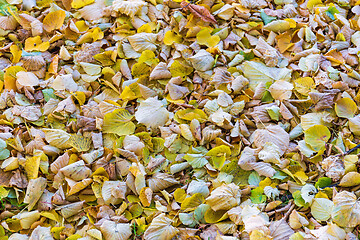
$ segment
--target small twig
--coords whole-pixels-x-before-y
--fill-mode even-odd
[[[341,155],[344,155],[344,153],[341,148],[335,145],[332,146],[334,147],[339,151]]]
[[[192,105],[184,103],[179,103],[175,102],[172,104],[174,104],[181,107],[190,108],[194,108],[192,109],[196,108]]]
[[[285,221],[289,216],[295,207],[295,205],[293,201],[291,201],[291,206],[284,216]]]
[[[273,211],[267,213],[269,217],[275,214],[275,213],[279,213],[283,212],[288,211],[291,209],[292,211],[293,207],[292,208],[293,204],[293,201],[291,201],[293,200],[289,201],[289,203],[285,206],[284,207],[277,210],[276,209]]]
[[[335,156],[344,156],[349,154],[355,151],[360,148],[360,144],[358,144],[358,145],[353,148],[352,148],[349,150],[343,153],[338,154]]]

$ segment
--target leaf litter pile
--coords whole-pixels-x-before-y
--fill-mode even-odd
[[[31,240],[117,240],[134,239],[157,240],[187,239],[222,240],[248,239],[255,240],[358,239],[360,220],[360,180],[357,145],[360,141],[360,118],[358,106],[360,102],[360,73],[359,69],[360,39],[360,1],[348,0],[325,1],[319,0],[296,1],[292,0],[203,0],[195,2],[172,0],[0,0],[0,212],[0,240]]]

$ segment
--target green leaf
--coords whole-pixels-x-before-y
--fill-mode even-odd
[[[292,195],[294,199],[294,203],[299,207],[304,207],[306,208],[310,206],[310,204],[305,202],[306,201],[302,198],[301,193],[300,191],[295,191]]]
[[[259,186],[259,184],[261,180],[260,175],[255,171],[256,172],[252,172],[249,176],[248,181],[249,185],[258,186]]]
[[[57,99],[57,97],[54,93],[54,90],[52,89],[43,89],[42,92],[44,96],[45,101],[47,102],[52,98]]]
[[[260,15],[265,25],[273,21],[274,20],[276,20],[276,17],[269,16],[265,13],[263,9],[260,11]]]
[[[272,179],[276,179],[283,180],[288,177],[286,174],[280,171],[276,171],[276,173],[271,177],[270,178]]]
[[[335,6],[331,6],[325,11],[327,12],[325,12],[327,16],[333,20],[333,21],[336,20],[335,15],[336,13],[340,13],[339,12]]]
[[[194,217],[196,221],[200,223],[205,221],[204,220],[205,213],[210,207],[210,206],[206,204],[202,204],[200,205],[195,209],[194,213]]]
[[[320,177],[316,183],[315,182],[315,187],[318,188],[323,188],[328,186],[332,184],[332,179],[328,177],[321,177],[321,179]]]
[[[2,186],[0,186],[0,199],[6,198],[8,196],[9,192],[9,190],[8,190]]]
[[[252,190],[251,189],[251,193],[250,198],[253,203],[258,204],[262,203],[266,201],[266,195],[263,194],[264,192],[263,188],[259,187],[256,188]]]
[[[239,53],[244,56],[244,60],[248,60],[247,61],[254,59],[255,55],[254,55],[253,51],[246,52],[242,51],[239,52]]]
[[[190,213],[179,213],[179,218],[181,222],[185,225],[189,226],[190,227],[194,227],[197,223],[198,225],[198,223],[194,217],[194,213],[192,212]]]
[[[10,151],[7,149],[2,149],[0,152],[0,160],[2,160],[7,159],[10,155]]]
[[[238,185],[248,185],[248,180],[249,176],[251,173],[251,171],[248,171],[244,170],[238,165],[237,160],[235,160],[228,163],[226,164],[222,167],[221,172],[223,172],[233,176],[233,178],[232,182]]]
[[[221,169],[225,163],[226,157],[231,155],[231,150],[229,146],[224,145],[220,145],[210,150],[206,155],[211,157],[211,162],[212,166],[217,169]]]
[[[1,225],[0,227],[0,237],[6,236],[5,235],[5,230]]]
[[[274,105],[273,106],[265,108],[267,112],[272,120],[279,121],[280,115],[280,108],[278,106]],[[272,95],[269,92],[270,96]]]
[[[201,168],[207,164],[208,162],[208,161],[203,154],[186,154],[183,158],[194,168]]]
[[[5,141],[1,139],[0,140],[0,149],[3,149],[7,147],[7,145],[6,141]]]

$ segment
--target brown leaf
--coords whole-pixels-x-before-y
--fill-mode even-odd
[[[11,178],[9,183],[11,186],[15,186],[19,188],[26,188],[28,184],[28,182],[24,174],[23,174],[18,170],[16,170],[14,175]]]
[[[0,186],[9,187],[10,187],[9,183],[11,178],[12,173],[10,172],[5,172],[1,170],[0,171]]]
[[[334,99],[335,93],[324,93],[310,92],[309,95],[315,105],[315,110],[318,111],[329,108],[333,108],[332,107],[334,103]]]
[[[203,6],[196,5],[194,4],[190,4],[184,1],[182,3],[181,1],[181,6],[185,9],[187,9],[191,11],[195,16],[200,18],[205,22],[209,22],[215,24],[217,24],[217,22],[213,15],[212,15],[208,9]]]

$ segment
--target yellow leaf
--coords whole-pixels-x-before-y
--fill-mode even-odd
[[[278,43],[278,47],[281,53],[283,53],[293,46],[294,44],[295,43],[291,43],[291,36],[288,32],[284,32],[286,33],[280,34],[276,37]]]
[[[90,178],[83,179],[82,181],[78,182],[71,180],[73,179],[66,178],[66,180],[70,188],[68,192],[68,196],[72,195],[79,192],[80,191],[84,189],[91,184],[93,180]]]
[[[78,91],[76,92],[73,94],[72,94],[76,99],[79,103],[80,105],[84,105],[84,104],[86,100],[86,96],[84,92]]]
[[[85,152],[89,150],[91,146],[92,141],[91,138],[89,138],[74,134],[72,134],[69,140],[69,144],[73,147],[79,152]]]
[[[226,219],[227,218],[228,218],[227,210],[221,210],[215,211],[211,208],[209,208],[205,213],[204,218],[207,224],[208,223],[216,223]]]
[[[66,228],[63,226],[59,227],[55,227],[51,228],[51,233],[53,233],[53,235],[55,238],[56,239],[60,239],[60,233]]]
[[[109,178],[109,176],[105,169],[102,167],[101,167],[97,169],[92,173],[91,177],[96,176],[103,176],[107,178]]]
[[[271,240],[272,238],[267,234],[263,231],[257,230],[253,230],[255,231],[252,231],[249,237],[250,237],[250,240]]]
[[[172,45],[174,42],[177,43],[181,43],[182,39],[181,35],[179,35],[175,33],[172,31],[168,31],[165,33],[164,40],[164,44],[168,45]]]
[[[16,63],[19,62],[22,54],[22,52],[17,45],[13,45],[10,47],[10,51],[12,54],[12,63]]]
[[[10,190],[5,189],[3,186],[0,186],[0,199],[6,198],[8,195],[10,191]]]
[[[313,10],[314,7],[323,3],[322,2],[321,0],[310,0],[306,3],[308,4],[306,5],[309,10]]]
[[[311,127],[305,131],[305,142],[310,145],[311,148],[315,151],[319,151],[325,148],[325,144],[329,139],[331,135],[331,134],[327,127],[326,127],[322,125],[316,125]]]
[[[37,3],[37,7],[41,8],[45,7],[49,7],[50,4],[54,2],[54,0],[42,0],[35,2]]]
[[[81,8],[94,2],[96,1],[94,0],[73,0],[71,3],[71,7],[74,8],[79,9],[77,8]]]
[[[48,75],[53,74],[53,75],[57,74],[59,63],[59,56],[57,53],[53,58],[48,68],[47,76]]]
[[[35,37],[31,37],[26,39],[25,42],[25,51],[31,52],[32,51],[39,51],[43,52],[47,50],[49,48],[50,44],[50,42],[42,42],[42,41],[39,35]]]
[[[151,204],[153,191],[148,187],[143,187],[140,192],[139,197],[141,202],[144,207],[149,207],[150,205]]]
[[[104,36],[104,34],[99,27],[97,27],[92,29],[91,29],[79,38],[77,42],[76,42],[78,45],[89,42],[94,42],[98,40],[103,38]]]
[[[313,79],[310,77],[302,77],[304,78],[299,78],[294,81],[295,85],[295,90],[301,94],[307,96],[311,90],[315,88],[315,84]]]
[[[182,203],[185,199],[187,195],[184,189],[180,188],[177,188],[174,193],[174,198],[176,202]]]
[[[351,187],[356,186],[360,184],[360,173],[354,172],[348,172],[341,180],[339,186],[344,187]]]
[[[260,181],[259,186],[260,187],[264,189],[266,186],[270,186],[272,181],[271,180],[270,178],[266,177],[264,180]]]
[[[75,24],[77,28],[79,31],[80,32],[84,32],[88,30],[89,28],[89,27],[86,23],[85,21],[81,20],[79,22],[78,20]]]
[[[205,200],[204,196],[200,193],[196,193],[190,197],[186,198],[183,202],[182,200],[181,209],[182,210],[186,212],[194,210],[196,208],[205,201]]]
[[[137,98],[136,94],[135,94],[129,86],[126,86],[123,90],[120,96],[121,99],[125,100],[130,101]]]
[[[143,51],[138,61],[138,63],[145,63],[150,66],[153,66],[158,64],[159,63],[159,59],[157,58],[156,57],[154,52],[150,50],[147,50]]]
[[[189,75],[194,69],[190,66],[189,66],[184,62],[176,60],[171,64],[169,71],[170,70],[172,77],[176,77],[179,76],[183,77]]]
[[[104,37],[104,33],[102,31],[99,27],[95,27],[97,28],[92,29],[92,37],[94,43],[96,41],[103,38]]]
[[[291,19],[287,18],[289,19],[283,19],[288,22],[289,22],[290,26],[290,28],[296,28],[297,23],[296,22],[295,20]]]
[[[152,29],[153,29],[151,25],[153,23],[151,22],[149,23],[147,23],[143,25],[139,28],[137,29],[137,33],[145,32],[146,33],[152,33]]]
[[[301,170],[302,171],[297,171],[294,175],[294,176],[301,184],[305,184],[308,179],[308,177],[305,173],[305,172]]]
[[[123,109],[117,109],[110,113],[107,113],[104,118],[103,131],[105,133],[114,133],[120,135],[128,135],[134,133],[135,129],[135,124],[130,120],[134,117],[127,110]]]
[[[41,157],[38,155],[39,156],[34,156],[26,159],[25,165],[24,168],[27,175],[28,179],[35,179],[39,176],[38,175],[40,164]]]
[[[220,41],[220,37],[217,35],[211,36],[211,32],[212,32],[211,28],[205,28],[196,34],[196,36],[197,42],[201,45],[205,45],[208,47],[213,47],[217,45]]]
[[[359,158],[357,155],[348,155],[344,156],[343,163],[344,161],[345,172],[348,173],[346,172],[356,171],[357,167],[356,169],[356,163],[358,162]]]
[[[58,11],[51,12],[46,15],[43,21],[43,25],[44,29],[48,32],[52,32],[54,30],[58,29],[63,25],[66,15],[65,11],[61,10],[56,10]]]
[[[180,123],[187,123],[187,121],[192,121],[193,119],[197,119],[200,123],[204,123],[202,122],[207,121],[208,118],[204,111],[200,109],[193,109],[187,108],[189,109],[180,110],[175,113],[174,120]]]
[[[347,118],[353,118],[357,111],[357,106],[355,102],[352,99],[348,98],[342,98],[336,102],[335,105],[335,111],[338,117]]]
[[[15,91],[17,90],[16,83],[16,75],[17,73],[22,71],[26,71],[23,67],[19,66],[11,66],[7,68],[4,75],[4,85],[5,89],[10,90],[12,90],[11,89]]]
[[[134,64],[131,70],[131,72],[134,78],[136,78],[140,77],[144,75],[150,75],[151,70],[150,67],[146,63],[142,62],[137,62],[139,63]]]
[[[97,54],[93,56],[97,61],[101,62],[102,66],[111,66],[115,64],[117,53],[114,51],[105,51],[105,52]],[[115,56],[114,54],[115,52]]]

